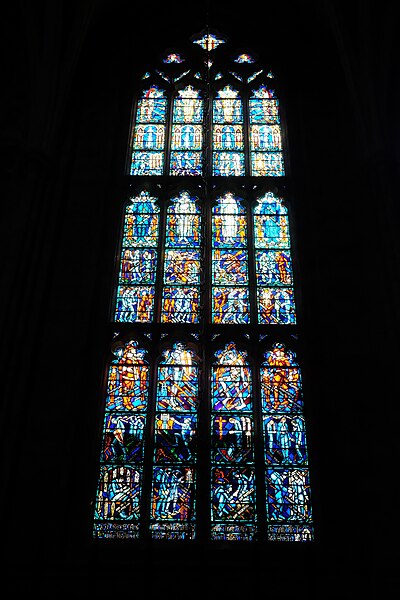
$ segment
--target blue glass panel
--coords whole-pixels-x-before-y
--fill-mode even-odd
[[[213,369],[212,378],[212,407],[214,411],[226,410],[231,411],[252,411],[251,385],[250,372],[248,367],[244,366],[230,366],[220,365]]]
[[[242,100],[240,99],[226,98],[228,99],[218,99],[214,100],[213,107],[213,123],[232,123],[243,124],[243,113]]]
[[[165,254],[164,271],[164,282],[168,284],[185,284],[189,285],[194,284],[198,284],[200,279],[200,255],[197,250],[193,251],[181,250],[167,250]]]
[[[278,151],[282,150],[282,145],[280,127],[279,125],[252,125],[250,129],[250,139],[251,149],[257,151]]]
[[[165,134],[167,107],[167,100],[165,97],[165,92],[156,86],[152,86],[143,93],[143,97],[139,100],[136,114],[135,125],[132,132],[132,157],[130,171],[130,175],[162,175],[164,163]]]
[[[172,141],[171,148],[174,150],[201,150],[203,143],[202,125],[183,124],[185,125],[173,125],[172,132]]]
[[[247,272],[247,261],[246,263],[247,253],[243,250],[223,250],[218,249],[213,250],[212,259],[212,269],[213,281],[221,285],[238,285],[248,283]]]
[[[227,415],[220,412],[212,417],[211,460],[215,462],[229,464],[248,462],[252,463],[254,461],[253,442],[254,425],[252,416],[248,414],[229,412]]]
[[[152,518],[157,521],[161,521],[165,520],[169,521],[176,520],[180,522],[188,520],[193,517],[194,495],[194,471],[190,468],[173,466],[175,467],[155,467],[153,478],[153,487]]]
[[[150,529],[153,539],[193,539],[195,535],[195,517],[196,443],[198,397],[198,368],[193,359],[193,351],[179,341],[163,352],[163,359],[158,368],[158,379],[156,405],[155,438]]]
[[[119,277],[119,283],[124,284],[139,284],[154,283],[155,279],[157,258],[156,250],[152,249],[131,249],[127,248],[123,252]]]
[[[287,215],[287,209],[284,204],[283,199],[276,196],[273,193],[269,192],[264,195],[264,196],[257,199],[257,203],[254,209],[254,215],[262,215],[266,214],[273,215]]]
[[[227,288],[214,287],[213,292],[213,305],[212,314],[214,323],[225,323],[242,324],[249,323],[250,320],[249,295],[248,289],[243,287]]]
[[[127,205],[125,214],[122,247],[155,247],[158,243],[158,218],[159,208],[154,202],[155,199],[150,197],[147,193],[143,192],[138,197],[130,199],[130,203]]]
[[[283,160],[283,156],[281,152],[251,152],[251,160],[252,174],[255,176],[283,176],[285,173]]]
[[[196,452],[197,418],[196,414],[179,413],[170,411],[156,414],[155,439],[155,463],[161,463],[181,462],[194,460]]]
[[[302,465],[307,464],[307,456],[306,439],[304,418],[299,415],[284,415],[265,414],[263,418],[264,423],[265,441],[265,454],[266,462],[270,464],[283,465]]]
[[[139,533],[138,522],[140,511],[140,500],[142,480],[143,448],[143,434],[145,426],[148,397],[149,373],[147,364],[144,360],[144,350],[139,349],[135,341],[116,344],[113,351],[116,357],[111,363],[108,371],[106,404],[103,431],[103,437],[100,461],[101,463],[95,507],[95,515],[94,536],[112,538],[137,538]],[[120,526],[125,521],[125,527]]]
[[[254,124],[259,123],[272,123],[270,124],[280,123],[279,112],[279,103],[277,99],[272,100],[260,99],[249,99],[249,109],[250,123]]]
[[[102,448],[102,459],[106,462],[124,463],[125,461],[130,462],[142,462],[143,458],[143,434],[145,422],[145,415],[120,413],[118,412],[107,414],[104,429],[104,436]]]
[[[243,150],[244,145],[243,140],[243,129],[241,125],[214,125],[213,130],[213,146],[214,150],[226,150],[230,151],[235,150]]]
[[[165,126],[152,124],[143,125],[139,124],[134,129],[133,150],[161,150],[164,148],[165,136]]]
[[[255,474],[254,469],[247,466],[226,467],[219,466],[212,469],[212,514],[211,518],[212,524],[219,522],[227,522],[248,521],[251,523],[256,520],[255,503]]]
[[[245,175],[245,166],[243,153],[222,151],[213,153],[213,175],[218,176],[241,176]]]
[[[130,173],[132,175],[163,175],[164,157],[162,152],[134,151],[132,155],[132,161]]]
[[[287,216],[276,214],[267,214],[265,215],[255,215],[254,220],[254,242],[256,248],[270,247],[273,248],[290,248],[289,225]]]
[[[291,260],[290,254],[281,250],[277,251],[273,250],[267,250],[265,251],[257,251],[255,255],[256,264],[257,282],[260,285],[284,286],[293,284]]]
[[[153,286],[118,286],[117,291],[115,321],[120,322],[151,322],[153,318],[154,302],[155,291]]]
[[[275,521],[297,521],[304,522],[311,521],[312,516],[310,490],[309,474],[307,469],[280,469],[268,469],[266,482],[268,497],[268,512],[270,520]]]
[[[193,366],[169,366],[160,366],[159,370],[157,404],[157,409],[167,410],[188,411],[192,411],[196,409],[197,405],[197,368]]]
[[[139,100],[136,117],[136,123],[164,123],[166,119],[167,100],[164,96],[164,91],[155,86],[151,86],[146,92],[145,90],[143,97]]]
[[[191,196],[187,191],[182,191],[179,196],[172,199],[172,203],[167,209],[166,240],[166,249],[164,257],[164,268],[161,321],[168,322],[194,323],[198,321],[200,270],[200,253],[198,249],[200,245],[200,210],[196,202],[196,198]]]
[[[163,294],[161,322],[187,323],[197,323],[199,318],[199,289],[192,287],[164,287]]]
[[[103,465],[100,470],[100,476],[96,506],[95,513],[95,519],[113,521],[123,521],[138,520],[140,511],[141,474],[141,470],[137,468],[126,466],[109,466]],[[119,537],[117,528],[117,534],[111,537]]]
[[[170,174],[173,175],[181,175],[179,176],[188,175],[193,176],[202,174],[202,156],[201,152],[191,151],[186,151],[182,152],[172,151],[170,161]]]

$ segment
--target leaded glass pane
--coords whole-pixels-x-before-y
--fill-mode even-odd
[[[178,91],[178,96],[174,99],[171,149],[170,170],[170,175],[202,175],[202,169],[203,127],[203,101],[200,97],[200,92],[189,85],[182,90]]]
[[[259,199],[253,211],[254,225],[255,261],[257,289],[258,317],[259,323],[272,324],[296,324],[296,315],[293,282],[293,274],[287,209],[280,198],[276,197],[273,193],[269,192]]]
[[[107,382],[107,393],[100,464],[101,463],[96,501],[94,535],[99,538],[138,538],[143,460],[143,434],[145,426],[148,397],[149,375],[148,366],[144,359],[144,351],[140,349],[134,340],[114,347],[115,358],[110,365]]]
[[[229,176],[233,175],[238,176],[245,174],[243,129],[243,107],[242,100],[238,97],[238,92],[233,90],[229,85],[218,91],[213,103],[213,175]]]
[[[153,319],[155,288],[154,288],[157,263],[157,252],[159,221],[159,208],[155,202],[155,198],[151,197],[147,192],[141,192],[138,196],[130,198],[125,210],[124,223],[118,283],[116,298],[115,321],[120,322],[149,322]]]
[[[214,323],[248,323],[250,318],[249,311],[248,272],[247,251],[246,216],[239,199],[229,192],[217,199],[217,204],[213,207],[212,226],[212,280],[214,284],[212,294],[213,301],[212,314]]]
[[[279,522],[286,521],[297,521],[304,522],[311,521],[312,516],[310,492],[309,474],[307,469],[267,469],[267,476],[268,508],[268,513],[270,520]]]
[[[182,152],[172,151],[170,161],[170,169],[172,175],[202,175],[202,156],[201,152],[191,151],[184,151]]]
[[[254,91],[249,100],[250,142],[251,174],[255,176],[282,176],[285,174],[282,150],[281,130],[279,112],[279,104],[274,91],[263,85]]]
[[[196,444],[198,399],[198,369],[192,351],[181,342],[177,342],[172,348],[164,351],[163,358],[158,368],[158,379],[156,403],[155,437],[150,529],[154,539],[195,539],[195,519]]]
[[[231,341],[224,349],[217,352],[215,362],[212,368],[211,397],[212,401],[211,420],[211,459],[212,463],[211,482],[212,487],[211,532],[212,540],[251,540],[255,532],[256,515],[255,508],[255,476],[253,438],[253,420],[252,379],[245,352],[238,351],[235,344]]]
[[[118,343],[108,373],[99,480],[96,498],[94,536],[100,538],[139,538],[146,529],[153,540],[196,540],[198,502],[212,541],[250,541],[256,539],[258,520],[266,524],[268,541],[310,541],[313,537],[306,431],[303,407],[301,372],[294,353],[276,342],[259,361],[249,340],[269,338],[269,325],[296,325],[294,281],[288,211],[284,200],[270,192],[255,198],[257,186],[246,186],[247,203],[225,188],[214,198],[215,183],[207,176],[236,177],[283,177],[285,173],[279,99],[271,85],[260,85],[262,69],[251,66],[256,60],[246,52],[233,54],[218,63],[224,39],[209,33],[191,39],[205,52],[193,69],[180,55],[166,51],[161,68],[145,74],[147,88],[139,98],[131,132],[131,160],[129,174],[157,189],[157,200],[144,191],[129,199],[125,212],[115,291],[114,319],[122,333],[138,330],[154,347],[166,343],[160,359],[155,351],[150,366],[135,342]],[[209,452],[208,489],[198,485],[197,456],[199,446]],[[235,334],[210,360],[210,344],[227,333],[237,331],[244,348],[239,350]],[[203,359],[201,374],[192,345],[182,341],[182,335],[192,340]],[[165,80],[168,91],[150,83],[155,72],[155,81]],[[199,416],[199,398],[208,398]],[[195,76],[199,90],[186,83]],[[227,75],[240,92],[224,82]],[[146,176],[164,176],[150,183]],[[194,194],[206,191],[200,202]],[[258,370],[253,388],[252,369]],[[206,424],[206,437],[198,435]],[[250,329],[250,304],[254,310]],[[149,372],[154,373],[154,382],[149,382]],[[246,211],[256,201],[251,215]],[[207,324],[218,326],[207,332]],[[205,381],[211,396],[202,388]],[[256,473],[264,473],[256,483]],[[147,493],[142,498],[142,482]]]
[[[160,89],[156,86],[152,86],[142,94],[143,95],[138,102],[135,124],[132,134],[132,158],[130,172],[131,175],[163,175],[165,142],[167,100],[164,90]]]
[[[283,412],[301,412],[303,407],[301,372],[292,352],[286,350],[282,344],[276,344],[272,350],[267,352],[265,356],[266,360],[263,364],[261,372],[262,400],[262,406],[264,411],[268,413]]]
[[[298,525],[287,524],[287,529],[279,530],[271,524],[268,528],[268,539],[275,540],[282,534],[282,541],[306,541],[313,536],[312,528],[302,529],[312,520],[309,475],[307,467],[307,452],[305,423],[303,415],[301,372],[294,353],[280,343],[276,343],[264,356],[266,360],[261,367],[262,406],[264,441],[264,455],[267,468],[266,475],[268,516],[270,523],[277,522],[283,523],[297,521]]]
[[[198,321],[200,273],[200,254],[199,249],[200,241],[200,210],[195,199],[186,191],[182,191],[177,197],[173,198],[172,202],[167,211],[165,252],[164,259],[163,290],[161,316],[161,322],[186,323],[194,323]]]

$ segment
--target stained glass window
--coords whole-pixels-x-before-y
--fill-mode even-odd
[[[212,368],[211,453],[211,491],[212,495],[211,518],[211,539],[216,540],[252,540],[256,530],[254,439],[253,404],[252,379],[245,353],[238,351],[234,343],[230,343],[216,353],[216,360]]]
[[[154,539],[194,539],[196,517],[195,506],[196,460],[197,414],[198,404],[198,369],[193,360],[193,352],[182,343],[175,343],[173,348],[166,351],[158,369],[155,427],[155,443],[151,506],[151,531]]]
[[[155,203],[155,199],[146,192],[143,192],[136,197],[132,197],[126,207],[122,240],[115,314],[115,320],[122,322],[149,322],[153,319],[155,287],[154,288],[157,262],[158,230],[159,222],[159,208]]]
[[[100,538],[137,538],[139,534],[140,505],[142,489],[143,451],[143,440],[148,402],[149,372],[147,363],[144,358],[145,353],[134,340],[123,344],[117,344],[114,348],[115,359],[111,363],[108,373],[106,402],[100,463],[101,463],[97,496],[95,504],[95,516],[94,535]]]
[[[178,96],[174,100],[174,107],[172,129],[171,156],[170,173],[173,175],[202,175],[202,169],[203,125],[203,101],[200,97],[200,92],[189,85],[184,89],[178,92]]]
[[[301,372],[294,353],[280,343],[275,343],[273,348],[265,353],[265,359],[260,372],[266,472],[267,506],[269,523],[268,536],[269,540],[294,541],[306,541],[313,537],[311,499],[305,425],[303,413],[302,381]]]
[[[239,176],[245,174],[244,151],[243,118],[243,105],[237,91],[228,86],[217,92],[213,108],[213,174],[225,176]]]
[[[213,303],[213,323],[248,323],[250,310],[249,305],[246,218],[244,209],[241,205],[240,200],[228,191],[224,196],[220,197],[213,209],[212,228],[212,280],[214,284],[212,289]]]
[[[200,251],[200,212],[195,200],[187,191],[183,191],[173,202],[167,211],[166,234],[164,261],[164,281],[162,301],[162,310],[161,321],[167,323],[197,323],[199,318]]]
[[[284,171],[281,134],[279,108],[279,103],[274,90],[263,85],[254,91],[249,101],[250,133],[251,161],[252,174],[258,176],[280,176],[284,175]]]
[[[290,174],[285,163],[285,140],[282,134],[281,109],[274,75],[253,52],[231,51],[228,38],[216,32],[204,31],[190,39],[190,48],[164,51],[161,63],[145,73],[137,91],[133,110],[126,185],[119,208],[123,224],[117,253],[114,295],[110,317],[114,335],[107,371],[98,486],[95,493],[94,536],[100,538],[188,542],[232,543],[307,542],[314,539],[309,457],[306,434],[305,395],[298,351],[304,346],[297,327],[296,270],[291,241],[291,202],[296,201],[288,194]]]
[[[132,150],[131,175],[162,175],[164,166],[164,157],[166,126],[167,99],[164,90],[160,89],[156,86],[152,86],[144,92],[142,97],[138,103],[135,125],[133,129],[132,144]]]
[[[273,324],[294,324],[296,320],[291,252],[287,209],[281,199],[275,196],[271,191],[258,199],[254,212],[254,236],[258,309],[258,318],[260,323]]]

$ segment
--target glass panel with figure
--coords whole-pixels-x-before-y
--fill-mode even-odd
[[[200,254],[200,230],[201,220],[200,209],[196,202],[196,198],[191,196],[188,191],[182,191],[178,196],[172,199],[172,203],[167,210],[166,232],[163,285],[161,321],[167,323],[197,323],[199,318]]]
[[[307,541],[313,537],[311,501],[305,424],[303,414],[303,405],[301,372],[294,352],[286,349],[283,343],[276,343],[264,355],[265,361],[261,368],[262,408],[264,439],[264,455],[266,466],[267,506],[269,524],[268,529],[268,540]]]
[[[212,496],[211,519],[211,540],[252,540],[256,530],[255,485],[253,403],[251,373],[246,358],[246,352],[238,350],[232,341],[215,354],[216,359],[212,368],[211,411],[211,459],[212,471],[211,476]]]
[[[154,307],[155,279],[157,260],[158,231],[159,223],[159,207],[155,203],[156,199],[143,191],[138,196],[130,198],[125,210],[124,221],[124,226],[119,267],[118,287],[116,292],[115,321],[120,322],[150,322],[153,318]]]
[[[203,101],[200,96],[200,92],[190,85],[182,90],[178,91],[178,96],[174,99],[170,167],[170,175],[202,175],[202,169],[203,127]]]
[[[250,316],[248,281],[248,268],[246,222],[245,210],[238,199],[232,193],[228,192],[223,196],[218,198],[217,202],[212,211],[212,277],[213,284],[212,295],[213,300],[212,317],[214,323],[233,323],[240,324],[249,322]]]
[[[139,534],[140,503],[142,483],[143,453],[143,434],[145,426],[148,397],[149,372],[147,363],[144,359],[145,351],[139,348],[135,340],[116,344],[112,352],[116,357],[110,364],[107,383],[107,392],[100,463],[100,472],[95,509],[94,537],[99,538],[137,538]]]
[[[259,198],[253,212],[254,224],[254,236],[258,311],[258,322],[264,324],[295,324],[296,317],[293,282],[293,275],[287,209],[282,200],[269,191],[263,197]]]
[[[132,133],[132,156],[130,172],[131,175],[162,175],[164,166],[165,135],[166,123],[167,99],[165,95],[165,91],[154,85],[144,91],[142,97],[139,99],[138,104],[134,127]]]
[[[196,535],[195,526],[196,521],[195,502],[197,421],[198,401],[198,368],[194,358],[194,351],[178,341],[172,348],[164,351],[162,360],[158,368],[158,379],[155,424],[155,435],[150,528],[153,539],[194,539]]]
[[[218,92],[213,102],[213,175],[230,176],[240,176],[245,174],[244,151],[243,116],[243,106],[242,99],[238,97],[238,92],[228,85]]]
[[[249,100],[250,140],[251,168],[251,174],[255,176],[282,176],[285,174],[284,170],[279,109],[279,103],[274,90],[268,89],[265,85],[261,85],[258,89],[253,90],[253,93]]]

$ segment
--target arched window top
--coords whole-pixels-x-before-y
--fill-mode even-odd
[[[140,348],[137,341],[133,340],[129,340],[124,343],[122,342],[117,342],[114,346],[112,350],[113,354],[117,357],[113,359],[112,364],[116,364],[120,366],[124,366],[128,369],[129,365],[140,364],[147,364],[147,361],[143,360],[146,354],[146,350]]]
[[[245,214],[245,210],[241,204],[241,199],[236,196],[231,192],[226,192],[224,195],[217,198],[216,205],[213,206],[213,213],[217,215],[218,214],[228,214],[232,215],[239,214]]]
[[[139,195],[130,197],[126,209],[126,213],[142,213],[146,214],[153,213],[158,213],[160,209],[156,202],[157,198],[150,196],[149,192],[145,191],[140,191]]]
[[[136,118],[136,122],[140,123],[151,122],[164,122],[166,118],[167,103],[167,99],[165,94],[165,90],[161,89],[156,85],[153,85],[144,90],[138,104],[138,109]]]
[[[200,207],[196,203],[197,197],[191,196],[188,191],[184,190],[177,196],[171,199],[173,204],[170,205],[167,212],[171,214],[201,213]]]
[[[226,85],[223,89],[219,90],[216,94],[217,98],[228,99],[233,99],[238,97],[238,91],[234,89],[229,85]]]
[[[277,343],[272,346],[272,349],[266,352],[264,356],[266,360],[263,364],[268,367],[298,367],[295,353],[291,350],[287,350],[284,344],[280,343]]]
[[[240,64],[245,63],[251,64],[255,62],[255,60],[250,54],[246,53],[242,53],[233,61]]]
[[[139,83],[132,112],[128,198],[124,200],[118,271],[115,280],[112,318],[118,339],[130,341],[113,345],[114,359],[108,366],[101,463],[95,510],[95,537],[145,540],[290,541],[312,539],[310,491],[301,372],[295,353],[283,345],[296,326],[295,275],[284,189],[271,179],[285,175],[285,140],[281,127],[279,89],[273,75],[248,48],[231,50],[228,38],[208,29],[191,38],[187,50],[167,49]],[[278,325],[277,343],[262,341]],[[144,340],[148,353],[133,340]]]
[[[202,48],[208,52],[216,49],[220,45],[225,43],[225,39],[216,35],[212,33],[202,34],[202,37],[193,37],[192,40],[194,44],[198,44]]]
[[[168,365],[191,366],[195,361],[195,355],[194,351],[182,342],[179,341],[173,344],[172,348],[168,348],[163,351],[162,356],[161,365]]]
[[[252,96],[250,97],[257,98],[266,98],[271,99],[276,97],[276,95],[275,90],[271,89],[264,85],[260,85],[260,87],[256,89],[252,89]]]
[[[257,177],[281,177],[285,175],[284,146],[281,130],[280,109],[272,73],[263,67],[253,53],[247,50],[230,52],[227,38],[215,32],[204,31],[190,40],[202,51],[202,60],[190,47],[184,59],[181,52],[172,49],[164,54],[161,67],[145,73],[149,85],[145,90],[141,89],[132,132],[130,175],[139,176],[164,176],[168,174],[176,176]],[[227,51],[220,51],[220,45],[227,47]]]
[[[265,214],[278,214],[287,215],[287,207],[283,204],[283,199],[276,196],[271,192],[267,192],[264,196],[257,198],[257,203],[254,209],[254,214],[258,215]]]
[[[193,88],[193,86],[189,84],[184,88],[180,90],[178,90],[178,96],[182,98],[196,99],[200,97],[201,93],[200,90],[197,90]]]
[[[238,350],[234,342],[228,342],[224,348],[215,352],[215,357],[216,359],[214,364],[219,365],[235,365],[246,366],[248,365],[247,358],[247,352]]]
[[[185,61],[179,54],[175,53],[169,53],[167,57],[163,59],[163,62],[168,64],[175,63],[180,64]]]

